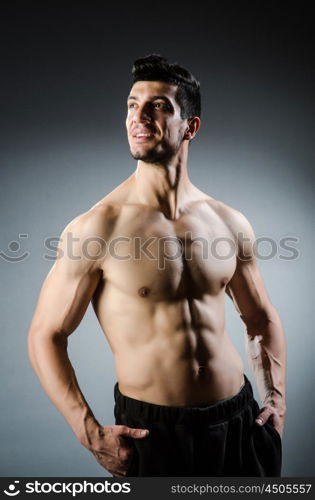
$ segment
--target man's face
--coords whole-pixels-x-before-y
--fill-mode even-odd
[[[177,89],[176,85],[171,84],[158,81],[138,81],[132,87],[127,100],[127,114],[126,125],[129,145],[131,154],[134,159],[139,159],[149,163],[165,163],[175,156],[179,149],[187,126],[187,119],[183,120],[180,116],[180,108],[175,99]]]

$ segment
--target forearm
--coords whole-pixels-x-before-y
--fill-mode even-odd
[[[257,318],[256,321],[247,321],[246,348],[250,364],[256,380],[258,389],[263,405],[269,404],[278,408],[279,412],[279,416],[283,417],[286,412],[286,399],[285,395],[286,377],[286,346],[285,337],[281,321],[279,315],[275,309],[271,309],[263,318]]]
[[[67,338],[58,336],[46,338],[30,333],[28,340],[28,347],[30,360],[34,370],[38,377],[45,391],[51,400],[66,420],[81,443],[88,448],[92,430],[99,425],[94,416],[79,387],[74,370],[70,362],[67,351]]]

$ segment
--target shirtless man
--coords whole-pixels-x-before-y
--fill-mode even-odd
[[[57,258],[42,287],[28,335],[29,356],[33,367],[49,397],[68,422],[78,439],[113,476],[281,476],[282,436],[286,410],[285,391],[286,348],[281,320],[270,300],[256,264],[253,229],[243,214],[204,193],[191,183],[187,171],[189,144],[200,128],[200,85],[191,73],[156,54],[134,61],[132,88],[128,97],[126,126],[131,153],[138,166],[130,177],[90,209],[70,222],[61,234]],[[116,425],[100,425],[81,392],[67,353],[68,336],[78,327],[90,300],[115,357],[117,381],[114,388]],[[255,400],[250,382],[244,373],[243,362],[226,332],[224,312],[225,292],[231,298],[245,325],[247,352],[263,405],[261,409]]]

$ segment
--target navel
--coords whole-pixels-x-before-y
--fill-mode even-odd
[[[202,374],[205,370],[206,366],[204,365],[199,365],[198,370],[198,374]]]
[[[149,288],[145,286],[141,287],[138,291],[138,294],[139,296],[144,298],[148,296],[150,293],[150,288]]]

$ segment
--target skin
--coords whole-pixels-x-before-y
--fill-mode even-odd
[[[285,399],[286,354],[284,333],[279,315],[270,300],[256,262],[254,248],[255,236],[252,226],[243,214],[204,193],[191,183],[187,173],[188,147],[200,128],[200,118],[182,119],[175,97],[177,87],[168,83],[139,81],[133,85],[127,104],[126,128],[131,154],[137,161],[137,168],[131,176],[86,212],[72,220],[61,234],[56,261],[44,281],[28,334],[28,346],[31,363],[44,389],[67,421],[82,444],[93,453],[99,464],[118,477],[125,475],[131,459],[130,439],[145,439],[150,432],[119,425],[103,426],[96,420],[81,391],[67,353],[68,337],[79,326],[90,300],[115,358],[116,374],[121,393],[139,400],[163,405],[180,406],[202,405],[230,397],[238,393],[244,381],[244,368],[242,360],[226,332],[224,313],[225,293],[231,298],[245,326],[246,349],[263,404],[260,413],[262,425],[268,420],[282,436],[286,410]],[[209,243],[223,237],[223,241],[204,256],[199,244],[190,240],[197,238]],[[142,243],[152,239],[146,251],[136,258],[134,243],[137,238]],[[143,140],[133,136],[142,129],[151,136]],[[116,245],[109,251],[110,241]]]

